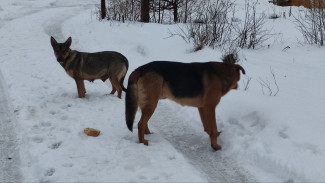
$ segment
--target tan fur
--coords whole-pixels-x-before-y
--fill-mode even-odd
[[[67,72],[66,72],[69,76],[73,78],[74,77],[74,73],[73,70],[67,70]]]
[[[169,86],[164,80],[162,76],[154,72],[148,72],[140,74],[136,71],[132,73],[129,80],[137,80],[136,85],[137,101],[142,113],[138,126],[138,132],[139,142],[148,145],[148,141],[144,139],[144,134],[150,133],[148,126],[148,121],[157,107],[158,101],[160,99],[169,99],[176,102],[181,105],[185,105],[195,107],[197,106],[204,129],[204,131],[210,136],[211,146],[216,150],[220,150],[221,146],[217,142],[217,138],[220,134],[217,127],[215,113],[216,107],[220,101],[221,97],[225,95],[230,89],[237,89],[237,83],[240,78],[239,70],[243,70],[240,66],[233,64],[232,72],[231,79],[228,78],[223,75],[222,76],[212,73],[203,73],[204,94],[196,97],[178,98],[173,95]],[[221,71],[218,73],[224,73],[229,71]]]
[[[158,99],[165,99],[167,98],[180,104],[194,107],[198,107],[200,115],[205,131],[210,135],[210,139],[212,147],[217,150],[221,149],[221,146],[217,142],[217,138],[220,133],[217,128],[215,116],[215,109],[220,100],[222,93],[219,89],[221,87],[221,83],[219,78],[215,76],[206,80],[205,87],[206,87],[206,91],[204,95],[199,97],[191,98],[175,98],[172,94],[167,84],[163,82],[163,78],[155,73],[148,73],[139,78],[138,83],[139,105],[141,109],[142,113],[141,119],[138,124],[138,134],[140,143],[145,143],[143,144],[148,145],[148,141],[144,139],[145,130],[151,131],[148,128],[148,121],[152,115],[158,103]]]

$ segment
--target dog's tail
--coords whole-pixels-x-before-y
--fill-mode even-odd
[[[131,73],[130,78],[129,76],[128,84],[126,92],[125,103],[125,114],[126,124],[129,130],[132,131],[133,129],[133,125],[135,117],[138,107],[138,92],[137,83],[139,76],[139,72],[135,70],[135,71]]]
[[[128,90],[124,87],[123,83],[125,78],[125,75],[124,75],[121,79],[120,81],[120,85],[123,91],[125,92]],[[123,55],[124,59],[124,63],[125,61],[124,65],[125,63],[126,73],[124,74],[126,74],[128,70],[129,66],[129,63],[126,57],[124,56]]]
[[[125,78],[125,74],[121,79],[120,81],[120,85],[123,91],[126,92],[128,90],[124,87],[123,83]]]

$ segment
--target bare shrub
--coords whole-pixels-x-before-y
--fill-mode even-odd
[[[152,22],[161,23],[176,23],[181,22],[186,23],[191,20],[191,16],[195,8],[194,8],[197,3],[201,1],[197,0],[152,0],[152,4],[151,8],[152,12]]]
[[[166,23],[173,23],[182,22],[186,23],[186,22],[191,20],[191,16],[195,9],[195,4],[197,4],[198,0],[106,0],[108,5],[107,10],[107,19],[117,21],[141,21],[145,22]]]
[[[235,6],[233,2],[228,0],[210,1],[212,0],[204,0],[197,4],[196,5],[196,11],[191,15],[192,22],[186,24],[183,27],[179,26],[180,30],[173,33],[170,35],[177,35],[182,37],[186,42],[194,44],[194,51],[200,50],[206,46],[213,48],[230,49],[235,47],[253,49],[263,45],[264,42],[272,36],[271,31],[265,28],[266,18],[266,14],[257,15],[256,10],[257,1],[253,3],[247,0],[245,0],[245,17],[242,21],[235,17]],[[228,17],[232,14],[232,18]]]
[[[233,24],[233,29],[236,33],[236,37],[234,40],[236,45],[241,48],[246,48],[250,49],[250,48],[254,49],[258,46],[262,45],[263,41],[264,42],[271,37],[271,35],[270,31],[264,28],[264,26],[266,22],[266,16],[267,15],[263,14],[257,17],[256,10],[257,1],[253,2],[251,2],[247,0],[245,0],[245,17],[244,21],[236,23]]]
[[[197,4],[196,3],[195,11],[191,17],[192,21],[184,25],[183,27],[179,26],[179,30],[173,33],[170,33],[171,36],[176,35],[182,37],[185,41],[194,45],[194,51],[201,50],[204,46],[208,46],[214,48],[219,47],[229,41],[231,33],[230,27],[232,26],[228,22],[228,15],[231,10],[231,7],[234,6],[233,2],[228,0],[222,0],[216,1],[204,0]]]
[[[140,14],[141,4],[139,0],[107,0],[107,18],[108,20],[121,21],[121,22],[128,21],[140,21]]]
[[[318,1],[310,1],[310,9],[306,9],[303,13],[298,12],[298,16],[293,16],[295,20],[296,21],[294,21],[302,35],[303,35],[305,41],[309,44],[315,44],[320,46],[324,46],[325,32],[325,9],[317,7],[325,7],[324,1],[320,0]]]

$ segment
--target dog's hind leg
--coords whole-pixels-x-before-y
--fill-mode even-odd
[[[148,127],[148,123],[145,128],[144,134],[148,135],[146,134],[152,134],[150,131]]]
[[[148,127],[148,122],[150,118],[154,112],[156,107],[158,103],[159,98],[162,91],[163,80],[162,77],[161,77],[156,74],[154,74],[150,73],[152,74],[147,74],[141,77],[138,81],[138,103],[142,113],[140,120],[138,124],[138,132],[139,142],[148,145],[148,141],[144,139],[144,134],[149,134],[151,133]]]
[[[208,134],[210,136],[211,146],[212,148],[216,150],[220,150],[221,148],[221,147],[217,142],[217,138],[220,134],[220,133],[217,128],[216,120],[215,115],[215,107],[201,107],[203,108],[198,108],[199,110],[200,116],[205,130]]]
[[[113,94],[111,95],[115,94],[116,90],[115,85],[114,87],[113,83],[111,79],[109,79],[111,83],[112,87],[112,89],[110,93],[111,94]]]
[[[118,94],[118,98],[120,98],[121,100],[122,89],[119,82],[117,78],[110,78],[110,80],[112,84],[113,90],[115,88],[116,91],[117,89]],[[115,91],[113,92],[115,93]]]
[[[140,120],[138,124],[138,134],[139,142],[145,144],[143,145],[148,145],[148,140],[145,140],[144,135],[145,134],[147,134],[148,130],[150,134],[150,132],[148,128],[148,122],[154,112],[156,105],[152,106],[153,105],[148,106],[141,108],[142,114]]]
[[[110,93],[110,94],[114,95],[116,91],[116,89],[112,84],[112,89]]]

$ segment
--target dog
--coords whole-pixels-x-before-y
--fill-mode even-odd
[[[78,98],[84,98],[86,91],[84,84],[84,79],[92,82],[97,79],[101,79],[104,83],[108,78],[112,85],[112,90],[109,94],[114,94],[117,90],[118,94],[118,98],[122,98],[121,97],[122,90],[126,92],[126,88],[123,86],[123,82],[128,69],[129,65],[128,61],[126,57],[120,53],[113,51],[106,51],[93,53],[81,52],[75,50],[71,50],[70,47],[72,42],[72,38],[70,37],[63,43],[59,43],[51,36],[51,44],[53,48],[55,57],[60,64],[65,70],[67,74],[75,80],[77,86],[78,94]]]
[[[215,150],[220,150],[221,146],[217,142],[217,138],[220,134],[217,127],[215,115],[215,110],[222,96],[223,96],[232,89],[237,89],[238,83],[240,79],[240,71],[245,74],[244,68],[237,64],[226,62],[185,63],[166,61],[154,61],[139,67],[133,71],[129,77],[125,100],[125,118],[128,129],[132,131],[134,119],[139,106],[142,112],[138,127],[138,134],[139,142],[148,145],[148,141],[144,139],[144,134],[149,134],[151,133],[148,127],[148,121],[154,112],[157,106],[158,100],[167,98],[182,105],[197,107],[203,124],[204,130],[210,137],[211,147]]]

